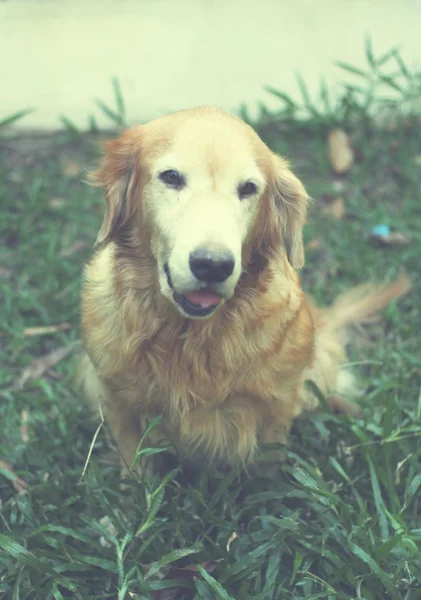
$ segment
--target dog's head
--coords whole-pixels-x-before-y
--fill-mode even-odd
[[[96,243],[103,244],[112,241],[121,246],[127,246],[151,253],[155,259],[160,291],[184,315],[191,318],[206,318],[225,301],[233,297],[242,272],[257,257],[261,263],[283,254],[294,268],[301,268],[304,262],[302,231],[306,217],[307,195],[303,185],[291,172],[286,161],[271,152],[254,131],[242,121],[216,109],[203,107],[179,112],[128,130],[118,139],[107,144],[104,161],[94,175],[95,182],[105,188],[106,212]]]

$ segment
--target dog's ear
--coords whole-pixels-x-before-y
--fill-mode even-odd
[[[307,213],[308,195],[302,183],[292,172],[289,167],[288,162],[276,155],[273,155],[273,166],[271,170],[271,179],[269,189],[271,209],[266,213],[270,222],[266,222],[265,243],[265,255],[270,256],[277,255],[280,245],[284,244],[288,260],[293,267],[299,269],[304,265],[303,227],[306,221]]]
[[[303,230],[307,217],[308,195],[301,181],[292,173],[287,162],[278,156],[274,156],[275,164],[275,176],[273,184],[273,193],[275,206],[280,216],[281,222],[282,239],[286,249],[288,260],[293,267],[298,269],[304,266],[305,259],[304,255]]]
[[[118,139],[106,142],[104,146],[104,156],[98,168],[88,175],[88,184],[104,188],[105,204],[105,212],[102,224],[96,240],[96,245],[102,244],[114,239],[120,238],[126,234],[134,217],[135,205],[133,194],[137,178],[135,159],[140,150],[140,127],[123,133]]]

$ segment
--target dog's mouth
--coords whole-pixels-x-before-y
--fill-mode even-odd
[[[173,292],[173,299],[178,304],[185,314],[191,317],[206,317],[213,313],[222,301],[222,296],[211,290],[207,289],[199,289],[183,295],[174,290],[174,288],[168,264],[166,263],[163,268],[166,275],[168,284]]]

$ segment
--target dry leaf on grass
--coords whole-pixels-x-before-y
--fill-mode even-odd
[[[339,197],[329,203],[324,205],[322,209],[323,213],[331,216],[338,220],[342,220],[345,215],[345,206],[344,201],[342,197]]]
[[[58,209],[63,207],[67,205],[68,201],[67,199],[60,197],[53,197],[48,201],[48,205],[53,208]]]
[[[54,325],[46,326],[30,327],[23,329],[23,335],[27,337],[42,335],[58,332],[70,329],[70,324],[65,322]]]
[[[322,243],[322,238],[318,237],[309,241],[306,245],[306,249],[312,250],[321,248],[323,241]]]
[[[229,552],[230,550],[231,545],[233,541],[238,538],[238,536],[236,532],[233,532],[227,542],[226,547],[226,551]]]
[[[341,129],[334,129],[329,133],[328,140],[328,153],[331,164],[335,172],[339,174],[344,174],[350,170],[354,160],[354,154],[350,144],[349,138],[345,131]]]
[[[397,465],[395,471],[395,484],[400,486],[401,482],[401,470],[402,468],[411,457],[412,459],[413,454],[412,451],[411,453],[404,458],[404,459],[397,463]]]
[[[106,528],[111,535],[111,536],[116,537],[118,533],[116,528],[114,524],[112,522],[108,515],[103,516],[99,521],[102,526]],[[99,540],[100,545],[105,548],[112,547],[112,543],[107,539],[103,536],[101,536]]]
[[[62,174],[68,177],[77,177],[81,171],[82,169],[81,165],[79,163],[74,160],[67,158],[62,160],[61,165],[61,170]]]
[[[41,358],[36,359],[27,367],[23,370],[19,378],[15,382],[12,389],[21,390],[28,381],[40,377],[52,367],[57,364],[67,356],[71,352],[74,347],[74,343],[65,347],[60,347],[47,354],[40,357]]]
[[[14,488],[20,494],[24,493],[27,487],[27,483],[15,474],[9,463],[0,459],[0,468],[5,472],[4,476],[11,481]]]
[[[20,435],[23,442],[25,442],[25,443],[29,441],[29,437],[27,425],[28,421],[29,415],[28,411],[22,409],[21,414]]]
[[[52,369],[50,369],[45,373],[49,376],[48,377],[56,381],[59,381],[63,379],[63,375],[62,374],[57,372]]]
[[[383,242],[387,244],[407,245],[411,243],[411,239],[409,236],[397,231],[395,232],[391,232],[387,238],[383,239]]]
[[[379,246],[400,245],[407,245],[411,243],[411,237],[398,231],[391,231],[389,227],[384,225],[380,225],[373,228],[371,234],[371,238],[373,242]]]
[[[82,240],[78,240],[73,243],[73,244],[66,248],[61,251],[59,256],[62,257],[68,257],[76,253],[77,252],[87,248],[91,245],[87,242],[81,241]]]

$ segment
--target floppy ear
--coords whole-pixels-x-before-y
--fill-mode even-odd
[[[272,195],[276,211],[280,219],[280,229],[281,237],[287,253],[288,260],[293,267],[298,269],[304,266],[304,261],[303,228],[306,222],[307,214],[308,195],[303,185],[290,169],[287,161],[274,154],[274,167],[272,177]]]
[[[88,181],[91,185],[104,188],[105,212],[102,224],[95,243],[97,245],[105,243],[112,239],[123,238],[127,235],[130,226],[134,217],[135,205],[133,194],[137,178],[134,153],[139,151],[139,147],[135,142],[139,140],[140,133],[139,128],[126,132],[116,140],[109,141],[104,144],[104,157],[96,170],[89,174]]]
[[[269,193],[271,197],[272,210],[266,211],[266,226],[263,234],[264,254],[272,256],[276,254],[280,245],[284,245],[290,264],[296,269],[300,269],[304,264],[303,228],[306,222],[308,197],[307,193],[302,183],[291,171],[287,161],[273,154],[273,161],[272,174]]]

